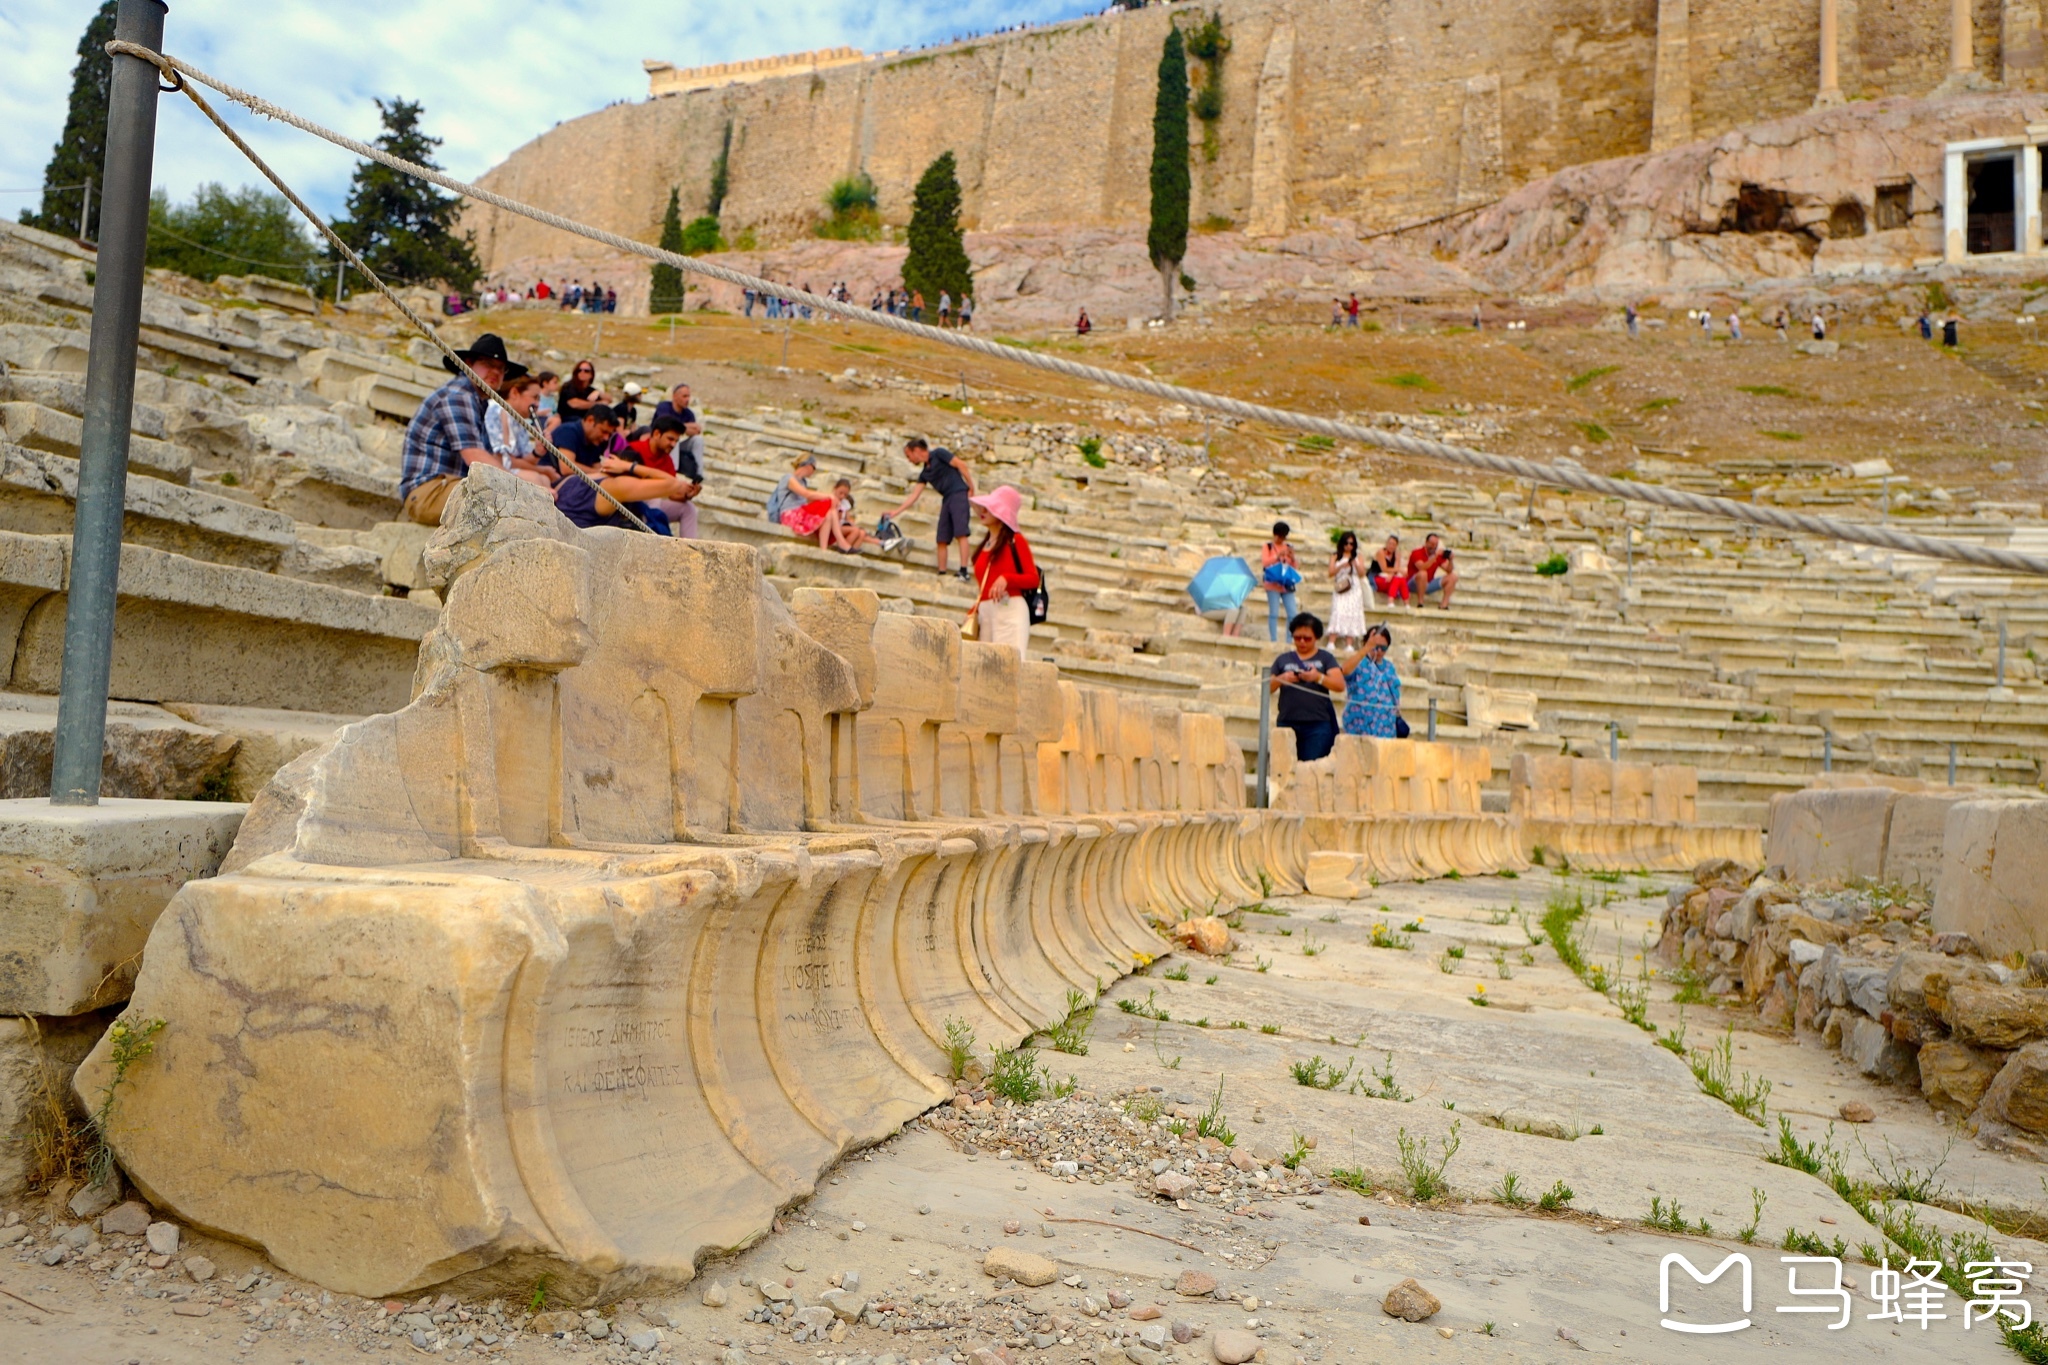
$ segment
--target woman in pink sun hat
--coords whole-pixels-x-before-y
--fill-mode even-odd
[[[1043,581],[1028,543],[1018,528],[1023,496],[1015,486],[1005,485],[969,500],[985,534],[973,554],[972,569],[979,592],[976,602],[980,641],[1015,649],[1021,659],[1026,656],[1033,613],[1026,596],[1037,593]]]

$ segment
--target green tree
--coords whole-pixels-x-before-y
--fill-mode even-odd
[[[706,214],[715,219],[721,217],[723,201],[727,196],[729,186],[729,161],[733,129],[732,121],[728,120],[724,127],[720,152],[713,163],[706,209]]]
[[[356,169],[347,203],[347,218],[332,224],[336,233],[387,281],[413,283],[441,282],[458,290],[470,290],[481,274],[471,234],[455,232],[462,205],[458,197],[441,193],[429,183],[372,161]],[[374,142],[380,149],[423,166],[439,169],[431,156],[442,140],[428,136],[419,128],[422,104],[401,99],[377,101],[385,131]]]
[[[651,272],[650,313],[657,315],[684,311],[686,285],[681,268],[664,262],[654,265]],[[685,250],[684,233],[680,215],[679,190],[673,187],[665,213],[658,245],[662,250],[682,254]]]
[[[250,185],[230,192],[218,183],[201,184],[188,204],[173,204],[166,191],[159,189],[151,196],[146,261],[149,266],[169,269],[207,282],[221,275],[260,275],[309,285],[320,270],[323,254],[283,196]]]
[[[703,215],[691,221],[683,230],[683,253],[692,256],[706,255],[725,250],[727,243],[721,234],[719,218],[709,215]]]
[[[929,164],[915,188],[908,238],[908,253],[901,269],[905,288],[922,293],[933,308],[941,292],[950,293],[956,301],[973,293],[972,265],[966,253],[959,217],[962,196],[954,155],[949,149]]]
[[[106,0],[88,24],[79,42],[65,124],[45,171],[39,212],[22,211],[21,221],[31,226],[68,236],[79,231],[82,186],[90,179],[96,188],[104,170],[112,64],[103,46],[115,37],[116,0]],[[84,233],[90,239],[97,239],[98,204],[95,199]]]
[[[1158,85],[1153,125],[1154,143],[1150,172],[1151,214],[1147,241],[1150,258],[1161,277],[1163,294],[1162,317],[1170,321],[1174,314],[1174,289],[1186,251],[1189,226],[1191,184],[1189,159],[1188,83],[1185,41],[1178,27],[1169,27],[1158,71]]]
[[[881,221],[878,211],[877,191],[869,175],[863,170],[855,175],[834,181],[824,200],[832,215],[815,226],[816,235],[822,238],[842,240],[878,240],[881,234]]]

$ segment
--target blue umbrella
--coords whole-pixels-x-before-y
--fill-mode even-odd
[[[1198,613],[1235,610],[1258,584],[1257,577],[1243,559],[1235,556],[1222,556],[1207,560],[1186,587]]]

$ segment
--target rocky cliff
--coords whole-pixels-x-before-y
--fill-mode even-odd
[[[1514,8],[1473,0],[1221,0],[1214,8],[1230,44],[1213,77],[1222,99],[1214,120],[1195,120],[1193,218],[1270,239],[1310,228],[1354,235],[1473,209],[1561,169],[1644,152],[1675,129],[1700,138],[1807,109],[1818,91],[1818,4],[1735,0],[1546,0]],[[969,229],[1143,229],[1158,56],[1168,22],[1192,22],[1188,7],[1152,7],[816,71],[612,107],[559,126],[517,151],[484,179],[493,189],[649,241],[673,186],[689,211],[703,208],[715,160],[730,139],[725,235],[774,245],[809,236],[833,180],[863,171],[875,181],[885,222],[906,222],[914,180],[936,154],[951,149],[959,160]],[[1941,0],[1896,0],[1888,6],[1843,0],[1842,87],[1849,96],[1925,95],[1946,71],[1947,5]],[[551,230],[483,208],[469,218],[490,269],[515,278],[564,253]],[[1999,46],[2014,0],[1980,0],[1979,63],[2014,86],[2039,76],[2033,48]]]

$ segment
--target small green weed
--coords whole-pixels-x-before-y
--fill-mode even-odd
[[[1520,1187],[1518,1174],[1510,1170],[1505,1174],[1493,1193],[1495,1202],[1512,1207],[1525,1207],[1531,1202]]]
[[[1538,1198],[1537,1204],[1539,1209],[1546,1212],[1555,1212],[1567,1207],[1575,1197],[1575,1192],[1561,1179],[1555,1182],[1551,1188]]]
[[[1341,1071],[1317,1055],[1305,1062],[1295,1062],[1290,1065],[1290,1072],[1298,1085],[1325,1090],[1333,1090],[1350,1077],[1356,1059],[1347,1060]]]
[[[1567,390],[1573,392],[1581,391],[1596,381],[1610,374],[1617,372],[1621,367],[1617,365],[1607,365],[1593,368],[1574,376],[1565,383]]]
[[[1390,1050],[1384,1054],[1384,1063],[1382,1068],[1372,1068],[1372,1074],[1377,1084],[1377,1089],[1363,1092],[1372,1097],[1398,1102],[1412,1102],[1413,1097],[1401,1089],[1395,1077],[1392,1062],[1392,1054]]]
[[[1714,1048],[1705,1051],[1693,1050],[1687,1056],[1687,1061],[1702,1092],[1721,1101],[1759,1126],[1764,1126],[1766,1102],[1772,1086],[1768,1079],[1743,1072],[1739,1083],[1732,1075],[1733,1023]]]
[[[1768,1200],[1767,1193],[1758,1187],[1752,1187],[1753,1215],[1751,1221],[1737,1233],[1738,1240],[1746,1244],[1753,1244],[1759,1228],[1762,1214]]]
[[[1279,1025],[1271,1023],[1264,1023],[1259,1026],[1259,1030],[1262,1034],[1273,1035],[1279,1034],[1281,1030]]]
[[[1433,1164],[1429,1157],[1430,1139],[1426,1136],[1411,1138],[1403,1127],[1397,1130],[1397,1146],[1404,1178],[1410,1194],[1417,1202],[1430,1202],[1449,1196],[1451,1189],[1444,1172],[1461,1145],[1461,1120],[1454,1120],[1449,1133],[1442,1144]]]
[[[1831,1244],[1825,1241],[1817,1234],[1804,1233],[1788,1227],[1780,1243],[1784,1250],[1810,1256],[1821,1257],[1833,1256],[1838,1259],[1845,1258],[1847,1253],[1847,1245],[1843,1238],[1836,1237]],[[1744,1241],[1753,1240],[1745,1236]]]
[[[973,1029],[965,1021],[955,1017],[949,1017],[944,1021],[945,1047],[951,1079],[957,1081],[963,1079],[968,1065],[975,1053],[976,1040]]]
[[[1188,981],[1190,974],[1186,964],[1181,964],[1176,968],[1163,974],[1164,979],[1183,982]]]
[[[1684,1217],[1679,1202],[1675,1199],[1666,1207],[1660,1197],[1653,1196],[1650,1212],[1644,1221],[1647,1226],[1675,1233],[1684,1234],[1711,1235],[1710,1225],[1704,1220],[1696,1224],[1688,1223]]]
[[[1305,1136],[1296,1133],[1289,1149],[1281,1158],[1281,1163],[1287,1170],[1295,1170],[1307,1156],[1310,1149]]]
[[[1217,1090],[1210,1106],[1197,1120],[1196,1131],[1198,1137],[1213,1137],[1227,1147],[1235,1146],[1236,1135],[1227,1125],[1222,1106],[1224,1087],[1223,1078],[1219,1076]]]
[[[1070,988],[1066,996],[1067,1011],[1064,1017],[1046,1030],[1044,1036],[1055,1051],[1070,1055],[1088,1055],[1087,1033],[1093,1021],[1094,1007],[1087,997],[1077,990]]]
[[[1037,1064],[1035,1054],[1023,1049],[1008,1051],[992,1049],[988,1087],[991,1092],[1022,1106],[1039,1101],[1051,1086],[1050,1071]]]
[[[1538,576],[1551,577],[1563,576],[1570,571],[1570,561],[1563,553],[1553,552],[1548,556],[1537,563],[1533,569]]]
[[[1332,1183],[1351,1190],[1362,1195],[1371,1195],[1374,1191],[1375,1187],[1362,1168],[1337,1168],[1328,1173]]]

